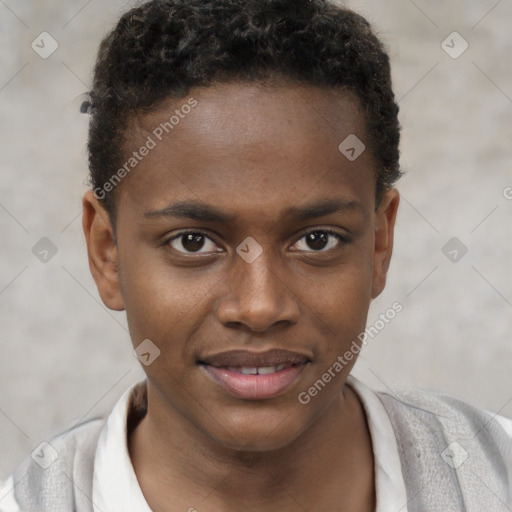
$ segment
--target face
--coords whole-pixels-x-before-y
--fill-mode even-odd
[[[366,137],[362,114],[354,95],[308,86],[290,84],[272,88],[237,83],[194,89],[186,99],[164,103],[157,111],[134,120],[127,133],[127,158],[144,145],[153,146],[123,181],[117,191],[117,245],[107,215],[91,194],[86,195],[84,222],[92,271],[105,304],[113,309],[125,309],[134,346],[151,339],[150,354],[160,355],[145,368],[150,392],[149,414],[163,422],[176,421],[228,448],[267,450],[283,447],[301,436],[335,404],[356,357],[333,373],[326,386],[305,404],[298,399],[350,348],[364,329],[370,301],[382,291],[391,253],[393,228],[398,200],[396,190],[389,191],[377,210],[375,202],[376,167],[369,147],[352,162],[337,147],[352,133],[365,143]],[[161,126],[174,115],[173,125],[168,134]]]

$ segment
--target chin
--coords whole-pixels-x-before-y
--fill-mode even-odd
[[[282,449],[294,442],[304,431],[307,427],[307,421],[303,418],[297,418],[297,415],[292,413],[270,411],[262,414],[252,414],[242,413],[232,416],[229,421],[223,422],[223,427],[209,433],[210,437],[225,447],[241,453],[248,452],[268,452]]]

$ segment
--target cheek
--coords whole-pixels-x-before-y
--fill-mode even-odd
[[[313,317],[318,329],[324,334],[325,344],[321,349],[318,362],[322,365],[329,365],[335,360],[337,356],[343,354],[351,346],[354,341],[358,342],[358,335],[364,331],[370,302],[369,281],[365,287],[351,285],[350,279],[344,279],[337,287],[333,286],[328,294],[324,294],[321,302],[317,302],[318,312]],[[356,284],[360,285],[360,279]]]
[[[319,364],[329,366],[338,356],[348,350],[354,340],[358,341],[359,334],[364,331],[371,299],[373,264],[372,254],[367,249],[372,245],[369,239],[355,254],[342,265],[320,279],[309,278],[302,283],[303,293],[303,304],[308,309],[307,313],[314,324],[315,331],[322,332],[325,345],[319,347]]]
[[[357,246],[351,248],[345,259],[338,265],[331,268],[316,268],[312,267],[297,277],[302,289],[302,293],[311,308],[321,313],[322,317],[328,316],[335,321],[345,321],[350,323],[352,315],[358,316],[360,312],[368,307],[371,297],[371,289],[373,273],[373,263],[372,240],[368,236],[363,240],[359,240]],[[356,321],[356,317],[351,320]]]
[[[154,253],[144,256],[143,252],[131,251],[128,258],[123,259],[121,278],[122,290],[130,332],[134,345],[147,338],[153,340],[158,346],[177,349],[186,342],[188,336],[198,322],[207,312],[212,291],[215,287],[215,279],[211,276],[199,275],[186,269],[173,268],[165,262],[165,258]]]

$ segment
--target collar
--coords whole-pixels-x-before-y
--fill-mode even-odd
[[[127,440],[128,434],[146,413],[147,407],[147,396],[146,381],[144,380],[130,387],[116,403],[100,435],[96,452],[93,480],[93,504],[95,512],[104,512],[112,510],[122,510],[126,512],[151,512],[141,490],[129,456]],[[407,497],[395,435],[388,414],[375,392],[350,375],[346,382],[355,392],[359,398],[365,411],[372,441],[375,466],[377,507],[375,512],[387,512],[392,509],[407,512]]]

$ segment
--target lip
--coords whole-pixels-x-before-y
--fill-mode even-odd
[[[216,367],[265,367],[276,366],[282,364],[304,364],[312,360],[309,355],[303,353],[282,349],[272,349],[261,352],[258,352],[238,349],[240,350],[231,350],[199,358],[199,363],[201,363]]]
[[[282,349],[273,349],[263,352],[257,352],[242,350],[231,350],[202,358],[198,362],[209,377],[235,397],[247,400],[261,400],[273,398],[286,392],[298,379],[311,359],[307,354]],[[268,374],[246,375],[236,370],[242,368],[264,368],[273,367],[282,365],[286,367]]]
[[[292,366],[271,374],[263,375],[245,375],[231,370],[225,367],[216,367],[209,365],[202,365],[207,374],[216,382],[221,385],[229,392],[237,398],[248,400],[261,400],[273,398],[282,394],[296,382],[307,364],[301,364]]]

